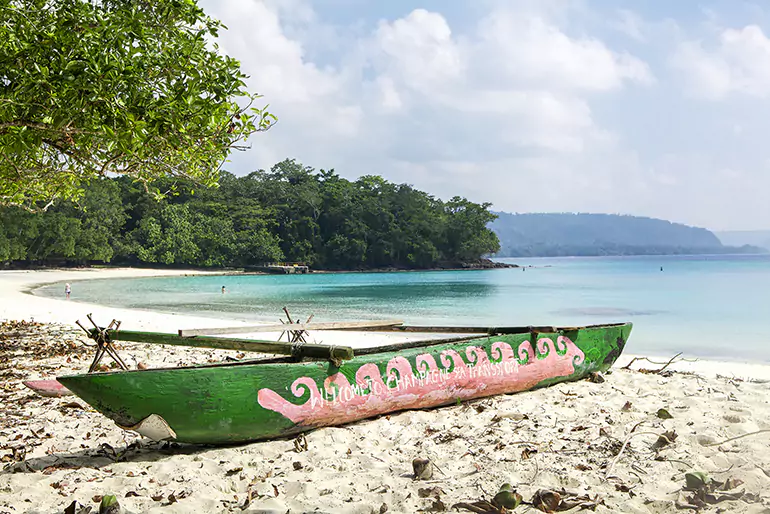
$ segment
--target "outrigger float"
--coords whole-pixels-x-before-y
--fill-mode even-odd
[[[70,391],[125,429],[135,431],[151,439],[200,444],[228,444],[290,436],[320,427],[339,425],[398,411],[436,407],[489,396],[523,391],[583,378],[591,373],[606,371],[621,354],[632,328],[631,322],[580,327],[459,327],[407,326],[398,321],[319,323],[298,323],[247,327],[183,330],[176,334],[124,331],[117,321],[102,329],[89,317],[95,328],[82,327],[97,344],[97,354],[88,373],[56,378],[63,388],[46,385],[60,395]],[[128,370],[112,345],[114,340],[248,351],[284,355],[282,356],[186,367]],[[306,343],[307,330],[341,330],[439,334],[443,337],[370,348],[356,348]],[[281,331],[287,335],[289,342],[218,337],[222,335]],[[98,362],[106,354],[113,357],[122,370],[97,372]]]

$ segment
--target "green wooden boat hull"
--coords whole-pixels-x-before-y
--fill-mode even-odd
[[[186,443],[227,444],[282,437],[324,426],[338,425],[401,410],[435,407],[493,395],[517,392],[583,378],[590,373],[606,371],[622,352],[633,326],[628,323],[558,330],[554,332],[531,332],[478,337],[449,342],[426,342],[420,346],[360,355],[338,366],[326,361],[293,362],[287,358],[176,368],[122,371],[64,376],[56,379],[97,410],[124,428],[135,430],[154,439],[168,439]]]

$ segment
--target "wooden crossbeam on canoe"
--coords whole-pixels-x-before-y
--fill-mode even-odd
[[[355,329],[342,327],[329,330],[352,330],[382,332],[435,333],[441,333],[448,334],[452,333],[469,334],[511,334],[536,332],[543,333],[551,333],[559,331],[556,327],[550,326],[503,327],[472,327],[450,326],[423,326],[401,325],[382,325],[384,326],[360,327]]]
[[[400,320],[385,320],[379,321],[339,322],[313,323],[300,323],[273,325],[262,325],[235,327],[209,328],[197,329],[182,329],[178,331],[179,337],[185,337],[219,335],[225,335],[245,333],[272,332],[297,331],[320,330],[356,330],[373,329],[397,326],[404,323]]]
[[[87,318],[92,324],[94,328],[89,330],[76,319],[76,324],[91,338],[96,342],[96,352],[93,361],[89,368],[89,373],[94,372],[105,354],[110,355],[122,370],[127,370],[128,367],[119,355],[117,351],[112,345],[108,335],[109,331],[116,330],[120,327],[121,322],[117,320],[113,319],[107,328],[99,327],[93,319],[91,314],[87,314]]]
[[[119,330],[117,331],[109,331],[109,339],[142,343],[163,344],[194,347],[245,351],[321,359],[328,359],[334,361],[350,360],[355,356],[352,347],[304,343],[306,344],[294,344],[271,341],[198,336],[184,337],[174,334],[132,331]]]
[[[287,336],[287,340],[291,343],[299,343],[303,344],[307,342],[304,336],[308,333],[303,329],[293,330],[290,329],[280,334],[278,338],[279,343],[285,333]],[[299,319],[295,322],[292,318],[286,306],[284,306],[283,310],[287,317],[289,325],[301,324]],[[314,316],[312,313],[307,319],[305,323],[309,324]],[[282,325],[288,324],[282,320],[279,320]]]

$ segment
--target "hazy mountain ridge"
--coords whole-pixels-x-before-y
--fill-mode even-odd
[[[626,215],[574,213],[540,213],[514,214],[497,212],[499,218],[488,225],[499,237],[501,248],[498,257],[543,256],[693,254],[720,253],[760,253],[764,250],[755,246],[725,246],[719,238],[709,230],[659,219]]]
[[[749,245],[761,247],[770,250],[770,230],[756,230],[754,231],[720,231],[715,233],[722,243],[722,244],[730,246],[736,246]]]

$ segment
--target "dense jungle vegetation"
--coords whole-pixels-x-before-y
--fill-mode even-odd
[[[496,217],[489,210],[490,204],[476,204],[458,196],[446,202],[404,184],[395,184],[377,176],[364,176],[352,182],[332,171],[319,171],[287,159],[267,171],[261,170],[239,178],[223,171],[217,188],[198,188],[183,180],[160,182],[161,191],[170,191],[162,201],[144,189],[143,185],[129,177],[92,179],[78,203],[59,202],[44,212],[33,212],[17,206],[0,207],[0,261],[13,266],[110,263],[126,265],[151,265],[221,267],[243,267],[278,261],[303,262],[316,269],[427,268],[467,264],[499,249],[498,237],[486,226]]]

